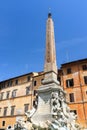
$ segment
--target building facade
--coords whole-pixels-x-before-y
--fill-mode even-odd
[[[0,82],[0,129],[6,129],[8,127],[13,127],[13,126],[18,119],[25,116],[24,113],[32,108],[33,104],[33,100],[34,96],[33,96],[35,92],[33,91],[33,87],[36,87],[37,83],[36,79],[35,81],[34,78],[34,76],[38,75],[38,73],[30,73],[25,75],[24,75],[9,79],[10,80],[6,80],[2,82]],[[39,82],[39,80],[37,81]]]
[[[67,101],[69,106],[72,112],[73,111],[76,115],[77,113],[77,122],[81,124],[83,126],[87,128],[87,59],[83,59],[81,60],[75,61],[67,63],[61,65],[61,70],[59,72],[59,79],[61,82],[61,86],[63,86],[65,91],[67,92]]]
[[[42,82],[44,78],[44,72],[39,72],[37,73],[31,73],[27,74],[12,78],[8,80],[2,81],[0,84],[0,129],[6,129],[6,128],[11,126],[12,127],[19,118],[21,118],[25,117],[25,112],[28,110],[32,109],[32,106],[35,105],[36,90],[42,85]],[[81,124],[83,126],[87,128],[87,59],[83,59],[81,60],[75,61],[63,64],[61,66],[60,70],[58,70],[58,80],[59,80],[62,87],[63,87],[67,94],[67,102],[72,112],[73,111],[76,115],[77,113],[77,122]]]

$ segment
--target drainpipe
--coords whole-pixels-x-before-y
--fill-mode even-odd
[[[31,82],[31,110],[33,106],[33,85],[34,77],[32,77]]]
[[[64,82],[63,73],[63,69],[62,71],[62,84],[63,90],[65,90],[64,87]]]
[[[80,72],[79,63],[78,66],[78,74],[80,86],[81,94],[83,106],[84,115],[85,119],[86,126],[87,128],[86,116],[85,108],[84,103],[84,99],[83,94],[81,81]]]

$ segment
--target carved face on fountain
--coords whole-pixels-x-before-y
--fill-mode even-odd
[[[64,97],[64,93],[61,91],[60,90],[59,95],[60,99],[62,100],[66,99]]]
[[[58,98],[58,93],[56,92],[52,92],[52,98]]]

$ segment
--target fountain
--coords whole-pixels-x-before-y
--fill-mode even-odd
[[[15,130],[80,130],[79,124],[76,123],[76,115],[72,112],[70,112],[70,110],[67,104],[66,99],[66,93],[60,85],[59,81],[57,81],[57,72],[56,57],[55,44],[54,31],[54,27],[51,13],[48,14],[48,15],[46,31],[46,52],[45,59],[44,74],[45,76],[43,81],[42,82],[42,87],[41,85],[37,91],[38,97],[37,99],[36,97],[36,103],[32,110],[28,111],[25,113],[26,117],[26,121],[25,119],[18,120],[15,126]]]

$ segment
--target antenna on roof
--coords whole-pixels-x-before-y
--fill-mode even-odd
[[[67,50],[66,55],[66,61],[69,62],[69,54]]]

